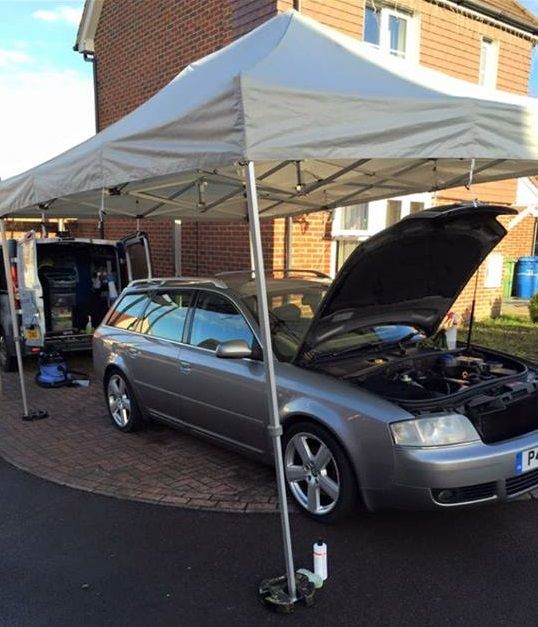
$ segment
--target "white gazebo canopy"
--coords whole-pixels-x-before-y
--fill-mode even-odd
[[[77,147],[27,172],[0,183],[0,216],[37,216],[45,210],[56,217],[95,217],[102,204],[102,189],[106,194],[106,215],[149,217],[170,216],[186,219],[246,219],[243,172],[237,164],[247,161],[256,162],[261,217],[293,214],[410,193],[458,186],[467,182],[472,158],[475,183],[538,173],[538,105],[533,99],[489,90],[386,55],[291,10],[276,17],[229,46],[189,66],[155,96],[127,116]]]

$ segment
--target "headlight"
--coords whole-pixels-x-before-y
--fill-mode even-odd
[[[390,426],[395,443],[402,446],[428,447],[449,445],[466,443],[479,440],[479,436],[474,427],[467,417],[459,414],[448,414],[427,417],[393,423]]]

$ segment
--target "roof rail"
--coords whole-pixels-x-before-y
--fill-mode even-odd
[[[317,277],[318,278],[331,279],[330,276],[320,271],[314,270],[304,269],[282,268],[278,268],[271,270],[266,270],[266,274],[277,273],[281,273],[288,277],[291,274],[309,274]],[[254,270],[240,270],[236,271],[229,271],[221,272],[214,275],[220,277],[244,274],[249,274],[254,278]]]
[[[182,276],[180,277],[165,277],[153,278],[139,279],[129,282],[128,287],[135,287],[145,285],[152,285],[158,287],[169,284],[178,284],[180,285],[196,283],[210,283],[220,288],[227,288],[225,282],[217,279],[205,277],[190,277]]]

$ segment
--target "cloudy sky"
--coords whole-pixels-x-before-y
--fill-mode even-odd
[[[93,94],[91,64],[84,62],[82,56],[72,51],[84,0],[0,0],[0,178],[7,178],[46,160],[91,136],[94,130]],[[530,92],[538,96],[538,58],[535,53],[535,67]],[[538,0],[522,0],[523,4],[538,14]]]
[[[45,0],[0,0],[0,177],[4,179],[52,157],[94,133],[93,94],[91,64],[84,62],[82,56],[72,51],[84,0],[64,1],[60,4]]]

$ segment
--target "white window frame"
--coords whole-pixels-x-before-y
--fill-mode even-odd
[[[371,219],[370,220],[371,203],[354,203],[352,206],[359,204],[364,204],[367,206],[368,218],[368,229],[346,229],[343,227],[344,221],[344,212],[347,207],[340,207],[335,210],[333,215],[332,230],[332,237],[338,239],[365,239],[372,234]]]
[[[499,43],[498,41],[486,36],[482,36],[480,42],[480,58],[478,82],[481,86],[494,89],[497,87],[499,58]],[[486,46],[490,53],[484,54],[484,49]]]
[[[393,200],[401,202],[401,210],[400,219],[411,213],[411,203],[423,203],[425,210],[433,205],[433,194],[425,192],[368,202],[368,229],[362,230],[351,230],[342,228],[343,220],[343,211],[345,207],[335,209],[333,214],[332,229],[331,264],[331,272],[333,276],[338,272],[337,265],[338,261],[337,248],[338,241],[355,241],[359,243],[366,240],[373,235],[386,228],[388,201]]]
[[[418,14],[412,12],[405,11],[383,5],[379,7],[376,5],[380,18],[379,30],[380,40],[378,45],[365,41],[364,38],[366,25],[364,23],[363,32],[363,39],[366,44],[374,49],[390,56],[415,63],[419,64],[420,36],[420,20]],[[392,55],[390,47],[390,32],[389,25],[391,16],[406,20],[406,50],[404,56]],[[371,9],[375,8],[368,1],[365,6]]]

